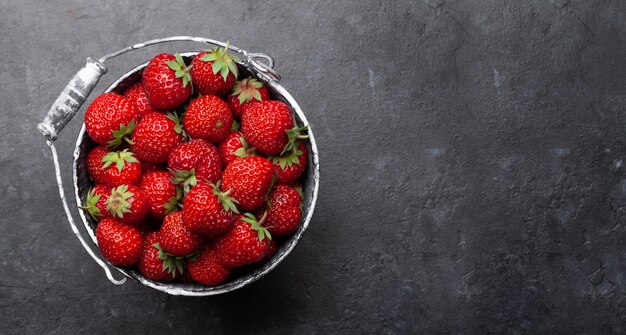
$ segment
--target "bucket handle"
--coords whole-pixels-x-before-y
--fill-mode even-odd
[[[104,63],[107,60],[135,50],[156,44],[178,41],[191,41],[205,43],[223,47],[242,56],[239,63],[250,70],[261,79],[267,82],[279,82],[281,78],[279,74],[273,70],[274,60],[270,55],[259,53],[249,53],[243,50],[222,42],[202,37],[184,36],[174,36],[165,38],[151,40],[124,48],[104,56],[99,59],[87,58],[85,66],[76,73],[55,101],[42,122],[37,125],[37,129],[46,137],[47,144],[50,148],[54,165],[57,184],[65,212],[72,230],[88,253],[104,271],[109,281],[116,285],[121,285],[125,283],[127,278],[115,279],[112,274],[108,265],[94,253],[81,234],[74,220],[65,196],[57,152],[53,143],[61,131],[80,109],[101,78],[108,71]]]

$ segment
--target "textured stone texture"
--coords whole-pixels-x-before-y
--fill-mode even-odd
[[[1,2],[0,124],[4,135],[0,139],[0,187],[4,195],[0,207],[0,319],[11,334],[132,333],[172,334],[173,330],[218,334],[439,333],[626,333],[626,174],[625,167],[626,44],[625,3],[621,1],[331,1],[179,1],[102,1],[90,6],[81,1],[30,1]],[[49,153],[35,127],[68,80],[82,66],[85,56],[96,56],[146,39],[181,34],[209,36],[249,50],[273,54],[284,84],[305,110],[316,134],[321,155],[322,181],[316,214],[300,245],[276,270],[252,286],[227,295],[209,298],[171,297],[130,282],[120,288],[110,284],[70,231],[57,196]],[[157,48],[111,61],[99,91],[126,70],[161,50],[191,50],[196,46],[183,44]],[[73,146],[81,121],[73,120],[58,141],[68,171]]]

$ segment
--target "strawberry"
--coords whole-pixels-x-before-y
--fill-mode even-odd
[[[261,260],[260,262],[265,262],[270,260],[276,253],[277,249],[277,245],[275,241],[276,240],[271,240],[265,255]]]
[[[236,56],[232,55],[227,52],[228,46],[225,48],[217,48],[201,52],[194,57],[191,64],[191,76],[195,87],[201,95],[222,95],[228,92],[233,84],[236,80],[238,75],[238,70],[235,62],[239,60]]]
[[[127,141],[129,136],[132,132],[139,118],[139,114],[130,101],[117,93],[109,92],[96,97],[87,109],[84,116],[86,130],[90,137],[97,143],[103,146],[112,147],[119,146],[123,141]]]
[[[150,205],[148,199],[138,186],[131,185],[121,185],[112,189],[110,194],[107,199],[107,209],[113,218],[117,219],[123,223],[137,225],[148,213],[150,209]]]
[[[191,259],[187,259],[187,265],[188,271],[194,281],[210,286],[221,284],[230,276],[230,269],[221,264],[218,259],[215,251],[210,245],[206,245],[200,252],[197,257]]]
[[[136,185],[138,184],[142,174],[142,165],[128,149],[124,149],[123,151],[111,152],[107,153],[102,159],[102,165],[101,169],[102,179],[105,184],[110,187],[114,187],[124,184],[129,184]]]
[[[241,131],[248,142],[255,147],[262,153],[268,155],[279,155],[293,148],[295,140],[299,138],[309,138],[301,133],[308,127],[299,128],[294,126],[291,108],[287,105],[279,101],[271,100],[267,100],[253,104],[246,109],[241,119]]]
[[[218,143],[227,137],[230,132],[233,121],[232,114],[227,104],[217,96],[211,95],[204,95],[192,101],[187,108],[183,122],[184,127],[188,135],[193,138],[206,140],[213,143]]]
[[[182,212],[174,212],[166,216],[160,229],[160,237],[159,244],[163,251],[174,256],[187,256],[199,250],[204,243],[203,237],[194,233],[183,226],[182,216]]]
[[[99,220],[103,218],[110,218],[111,214],[108,212],[106,203],[107,199],[111,192],[110,188],[103,184],[98,184],[90,189],[88,193],[85,205],[86,206],[78,207],[85,210],[96,220]]]
[[[147,98],[151,106],[156,109],[163,110],[172,109],[181,105],[188,99],[191,94],[190,75],[182,57],[178,54],[174,55],[163,53],[156,56],[151,60],[143,71],[142,80],[143,87]]]
[[[250,147],[245,139],[241,133],[237,131],[232,131],[224,141],[220,142],[218,148],[222,164],[222,166],[226,167],[233,161],[237,159],[254,155],[255,151],[255,147]]]
[[[267,158],[273,162],[277,178],[277,183],[286,184],[292,184],[298,180],[306,168],[307,164],[307,151],[305,146],[302,142],[298,142],[291,150],[280,156],[272,156]]]
[[[266,159],[258,156],[249,156],[251,157],[240,158],[234,161],[226,167],[223,174],[220,189],[225,192],[230,191],[231,197],[238,202],[241,209],[248,210],[255,210],[260,208],[264,205],[265,198],[270,188],[274,174],[274,168],[272,163]]]
[[[145,115],[137,126],[132,136],[131,150],[143,161],[154,163],[166,162],[169,154],[172,149],[183,142],[183,132],[176,114],[170,112],[167,116],[160,113],[153,112]]]
[[[302,215],[301,204],[302,199],[300,193],[294,188],[290,186],[278,183],[270,193],[268,199],[268,209],[266,210],[267,216],[264,224],[268,231],[273,235],[280,236],[284,236],[292,234],[298,229]]]
[[[222,173],[222,165],[218,150],[213,144],[201,139],[197,139],[186,142],[179,145],[170,152],[168,159],[168,166],[170,170],[174,175],[174,180],[178,183],[182,183],[185,192],[189,192],[190,188],[196,185],[198,180],[214,183],[220,180]]]
[[[251,77],[235,82],[230,95],[226,101],[232,112],[237,118],[241,118],[242,115],[245,108],[257,102],[270,99],[269,92],[266,86],[256,79]]]
[[[96,226],[96,237],[102,256],[112,264],[116,266],[130,266],[136,263],[141,258],[143,239],[140,231],[135,227],[123,224],[116,220],[109,218],[105,218]]]
[[[207,237],[213,237],[224,233],[229,230],[233,222],[233,214],[238,212],[233,199],[230,197],[229,192],[220,192],[218,185],[202,182],[195,187],[191,189],[184,199],[182,213],[183,225],[188,229],[196,233],[201,234]]]
[[[174,272],[174,276],[167,271],[164,265],[164,261],[159,258],[159,249],[154,245],[159,243],[160,236],[160,232],[150,232],[145,237],[141,256],[137,265],[139,272],[147,278],[154,281],[165,282],[172,281],[179,272]]]
[[[111,150],[103,146],[97,146],[88,153],[86,160],[86,166],[88,174],[93,181],[97,184],[101,184],[105,182],[102,175],[102,158],[108,154]]]
[[[128,88],[124,92],[123,96],[130,100],[139,114],[139,120],[144,115],[150,112],[158,112],[157,110],[152,108],[147,98],[141,82],[139,82],[132,85]]]
[[[182,196],[182,193],[170,180],[171,175],[165,171],[152,171],[144,174],[141,179],[139,186],[148,199],[150,206],[150,213],[152,217],[161,220],[168,214],[177,210],[178,210],[178,203]]]
[[[228,267],[236,267],[256,263],[263,259],[270,247],[271,235],[263,225],[264,216],[261,220],[257,221],[253,214],[247,213],[244,215],[239,215],[233,228],[226,234],[217,240],[214,245],[217,255],[222,264]]]

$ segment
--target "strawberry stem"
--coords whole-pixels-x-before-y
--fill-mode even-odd
[[[285,153],[297,147],[295,144],[298,139],[309,139],[308,130],[309,126],[299,127],[296,124],[292,129],[286,130],[289,140],[285,146],[280,154],[281,156]]]

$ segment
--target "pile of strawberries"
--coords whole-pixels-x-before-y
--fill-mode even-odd
[[[85,124],[88,135],[98,145],[89,152],[86,162],[87,171],[94,184],[83,207],[97,222],[96,236],[102,256],[115,266],[134,267],[147,278],[161,282],[178,281],[217,285],[227,280],[233,269],[263,262],[271,258],[277,249],[276,237],[290,236],[298,229],[302,214],[302,195],[299,179],[307,164],[307,151],[301,140],[307,138],[306,129],[295,124],[292,110],[285,103],[271,99],[267,88],[254,77],[239,78],[237,58],[227,52],[227,48],[216,48],[198,53],[188,66],[180,55],[160,54],[152,59],[142,73],[142,80],[126,89],[122,94],[106,93],[95,98],[85,113]]]

